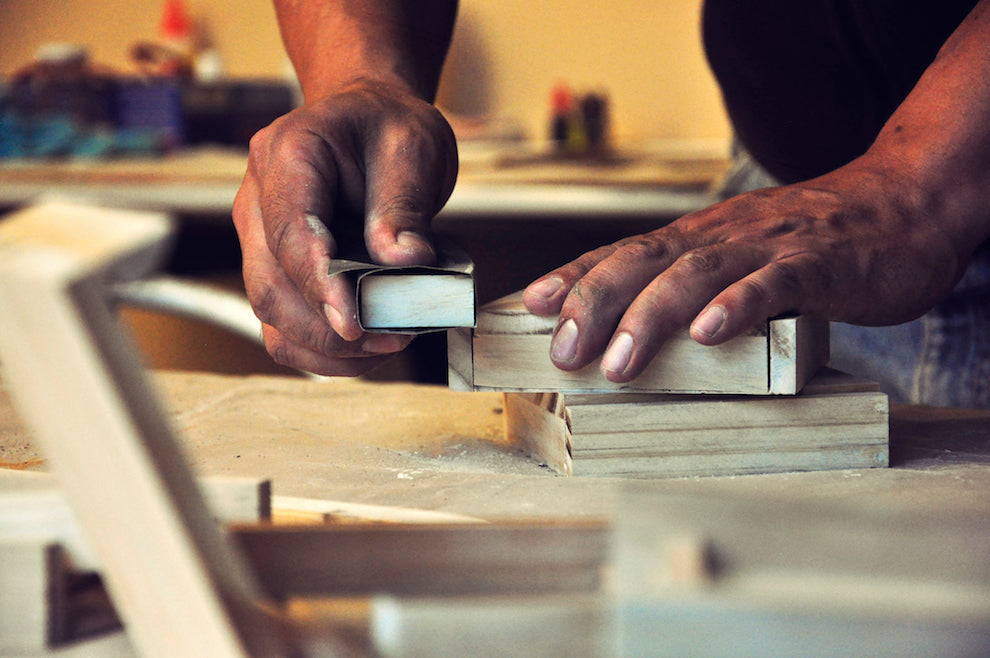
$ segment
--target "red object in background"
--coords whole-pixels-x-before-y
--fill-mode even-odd
[[[573,109],[573,94],[570,88],[564,83],[560,81],[553,89],[551,97],[551,106],[552,114],[556,116],[562,116],[570,114]]]
[[[192,22],[182,0],[166,0],[163,9],[159,31],[162,38],[176,41],[188,39],[192,36]]]

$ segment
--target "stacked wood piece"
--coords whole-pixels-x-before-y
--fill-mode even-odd
[[[701,475],[729,475],[793,471],[882,467],[888,464],[888,402],[875,383],[825,368],[799,395],[787,396],[682,395],[576,395],[536,393],[505,393],[506,435],[537,459],[560,474],[636,477],[683,477]]]
[[[644,373],[631,382],[619,384],[605,380],[596,362],[576,372],[559,371],[548,358],[555,318],[535,316],[524,308],[519,292],[481,308],[475,330],[459,329],[448,332],[450,387],[455,390],[496,390],[505,392],[506,436],[552,469],[563,474],[638,477],[672,477],[722,475],[887,466],[888,460],[887,399],[875,383],[821,368],[828,362],[828,322],[807,316],[777,318],[717,347],[701,346],[685,332],[668,341]]]

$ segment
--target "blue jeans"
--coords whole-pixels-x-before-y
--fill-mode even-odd
[[[928,313],[914,321],[892,327],[863,327],[839,323],[831,324],[831,367],[879,382],[892,401],[937,406],[990,408],[990,241],[978,248],[963,277],[950,294]],[[745,150],[736,146],[734,153],[734,165],[718,193],[723,199],[743,192],[779,185],[777,181],[758,165]]]
[[[951,293],[929,312],[917,320],[897,326],[874,328],[832,323],[832,367],[877,381],[893,401],[939,406],[990,408],[990,244],[984,244],[976,253],[963,277]]]

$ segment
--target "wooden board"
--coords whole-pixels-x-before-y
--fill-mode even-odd
[[[261,609],[259,591],[243,561],[217,529],[198,490],[183,453],[143,375],[139,359],[118,326],[110,305],[109,283],[143,274],[162,257],[169,230],[167,219],[159,215],[50,202],[20,211],[0,221],[0,359],[12,396],[68,496],[101,563],[113,597],[138,650],[145,655],[193,655],[242,656],[250,652],[277,654],[281,645],[272,622]]]
[[[637,477],[681,477],[858,468],[885,467],[889,464],[887,399],[874,383],[825,368],[798,396],[637,395],[633,394],[589,395],[564,395],[560,405],[550,409],[541,394],[506,393],[506,435],[523,444],[532,456],[561,474]]]
[[[17,540],[0,540],[0,655],[38,654],[65,636],[65,616],[61,613],[66,610],[67,582],[63,575],[65,568],[64,558],[58,545],[43,541],[21,539]]]
[[[477,326],[470,335],[470,352],[465,343],[466,331],[449,332],[448,348],[449,382],[452,390],[590,393],[619,392],[741,394],[745,395],[794,394],[828,359],[828,322],[804,316],[777,319],[719,346],[703,346],[691,339],[686,331],[668,341],[644,373],[630,383],[618,384],[608,381],[599,371],[599,359],[578,371],[567,372],[556,368],[549,358],[551,336],[557,318],[531,315],[523,306],[519,292],[486,305],[479,312]]]
[[[251,564],[268,594],[277,599],[304,596],[355,596],[382,593],[411,596],[510,595],[593,592],[600,590],[608,557],[609,526],[596,521],[554,522],[542,521],[526,522],[483,523],[347,524],[332,526],[274,526],[234,527],[231,535]]]
[[[97,571],[100,567],[99,558],[82,530],[69,502],[55,478],[48,473],[0,469],[0,541],[43,540],[60,546],[71,560],[74,571]],[[214,520],[220,525],[269,521],[272,514],[271,480],[262,478],[223,476],[206,476],[197,479],[210,513]]]

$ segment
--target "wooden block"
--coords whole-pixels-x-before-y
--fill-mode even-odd
[[[448,385],[450,390],[458,392],[470,392],[474,390],[472,343],[472,330],[468,328],[455,328],[447,331],[446,335],[448,354]]]
[[[990,636],[990,525],[977,520],[970,509],[920,509],[910,505],[876,505],[857,494],[828,500],[797,486],[780,498],[757,492],[663,494],[654,488],[631,485],[624,489],[616,516],[613,571],[614,612],[621,646],[618,655],[695,655],[700,645],[708,655],[845,655],[898,656],[985,655]],[[710,578],[687,589],[670,577],[670,548],[686,536],[702,538],[714,569]]]
[[[614,656],[610,611],[605,597],[571,596],[414,598],[376,597],[372,602],[370,631],[376,654],[388,658],[402,658],[416,656],[472,656],[476,658],[515,656],[578,656],[586,658]]]
[[[20,540],[0,540],[0,655],[41,653],[66,637],[67,594],[64,557],[58,545],[44,541]]]
[[[268,594],[277,599],[301,596],[350,596],[383,593],[420,596],[575,593],[599,590],[608,553],[609,528],[598,521],[565,522],[529,522],[488,524],[363,524],[332,526],[258,526],[234,528],[231,535],[253,567]]]
[[[531,455],[558,473],[572,475],[571,431],[565,416],[562,394],[552,393],[505,393],[504,401],[505,437],[511,443],[522,446]],[[548,405],[548,398],[553,400]]]
[[[162,256],[169,231],[167,219],[155,214],[93,208],[65,203],[46,203],[20,211],[0,221],[0,360],[11,395],[60,482],[101,562],[109,589],[138,651],[148,656],[279,654],[282,645],[272,621],[259,607],[263,602],[247,567],[213,522],[162,408],[144,380],[138,356],[119,327],[109,302],[111,282],[144,274]]]
[[[0,540],[42,539],[60,545],[71,560],[74,571],[98,571],[100,567],[99,559],[82,530],[71,507],[58,483],[51,474],[45,473],[0,469]],[[271,481],[263,478],[220,476],[208,476],[197,479],[213,519],[219,524],[248,523],[270,520],[271,516]]]
[[[553,412],[539,406],[529,394],[506,393],[506,436],[524,447],[532,456],[562,474],[634,477],[679,477],[856,468],[886,467],[889,462],[888,435],[888,401],[873,383],[825,368],[799,395],[791,396],[638,395],[634,394],[589,395],[564,395],[564,411]]]
[[[602,393],[611,392],[741,394],[746,395],[795,394],[828,359],[828,322],[804,316],[769,320],[767,324],[719,346],[702,346],[690,338],[686,331],[667,342],[644,373],[632,382],[618,384],[610,382],[600,373],[598,360],[578,371],[570,372],[557,369],[549,359],[550,339],[557,319],[532,315],[523,308],[520,292],[484,306],[479,312],[477,326],[471,334],[471,350],[467,350],[461,335],[448,342],[450,379],[458,389],[533,392]]]

